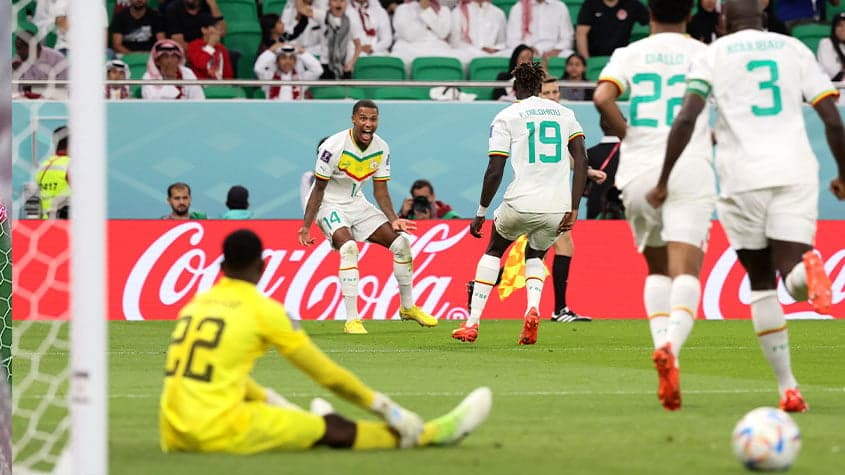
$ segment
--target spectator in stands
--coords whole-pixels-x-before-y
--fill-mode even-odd
[[[202,27],[205,21],[201,13],[211,15],[217,22],[217,29],[221,36],[225,36],[226,28],[226,23],[218,6],[216,0],[172,0],[166,8],[165,21],[167,36],[179,43],[180,47],[185,50],[190,42],[203,37]]]
[[[191,211],[190,208],[192,202],[191,189],[189,185],[183,182],[177,182],[170,185],[167,190],[168,196],[167,201],[171,208],[171,213],[160,218],[163,219],[187,220],[191,219],[207,219],[206,213],[198,211]]]
[[[16,54],[12,59],[13,79],[28,80],[67,80],[68,64],[61,53],[38,42],[33,32],[22,30],[16,32],[14,42]],[[21,85],[13,96],[34,99],[42,98],[46,96],[53,97],[55,93],[55,88],[25,86]]]
[[[348,7],[353,17],[357,16],[362,30],[363,34],[360,38],[361,42],[361,54],[368,55],[387,55],[389,49],[393,42],[393,36],[391,23],[387,12],[377,0],[350,0]]]
[[[462,0],[452,13],[450,41],[452,46],[460,55],[465,63],[469,63],[474,57],[493,56],[501,56],[506,50],[506,34],[507,28],[505,15],[503,11],[488,0]]]
[[[765,20],[764,26],[765,25],[767,31],[787,35],[789,34],[785,25],[777,16],[774,6],[774,2],[770,2],[769,0],[760,0],[764,8]]]
[[[292,45],[277,42],[259,56],[256,61],[254,71],[258,78],[264,80],[316,80],[323,74],[323,69],[320,63],[316,58],[301,47],[296,47]],[[261,86],[265,93],[266,98],[273,100],[300,100],[305,98],[303,86],[288,86],[270,85],[272,86]]]
[[[256,56],[260,56],[265,50],[279,41],[285,33],[285,26],[279,14],[272,13],[263,15],[259,20],[262,32],[262,39],[257,52],[256,51]]]
[[[599,121],[604,135],[599,143],[588,149],[589,165],[591,171],[597,170],[606,174],[606,180],[589,183],[586,193],[587,201],[587,219],[624,219],[624,213],[620,214],[620,210],[624,210],[624,206],[619,198],[620,192],[614,185],[615,177],[619,162],[620,142],[619,138],[610,134],[608,125],[603,119]]]
[[[363,34],[360,23],[347,13],[347,0],[329,0],[329,10],[325,12],[315,9],[315,17],[323,26],[323,38],[321,44],[321,61],[323,65],[323,79],[349,79],[359,56],[361,52],[361,38]]]
[[[533,58],[536,53],[532,48],[524,44],[521,44],[515,47],[511,55],[508,70],[498,73],[496,81],[506,81],[514,79],[512,72],[519,64],[532,62]],[[493,99],[513,102],[515,99],[512,88],[496,88],[493,92]]]
[[[830,37],[820,40],[817,51],[818,61],[825,72],[834,81],[841,81],[845,72],[845,12],[839,12],[833,19],[831,26],[831,30]]]
[[[126,54],[134,52],[149,52],[156,41],[160,40],[165,38],[164,21],[158,11],[147,8],[147,0],[132,0],[129,7],[114,15],[110,28],[112,47],[115,52],[121,54]]]
[[[157,41],[153,47],[147,65],[147,69],[142,79],[193,80],[197,79],[195,75],[189,68],[185,67],[185,60],[182,48],[176,41],[169,39]],[[202,87],[194,85],[183,86],[179,85],[144,85],[142,89],[142,97],[146,99],[201,100],[205,98]]]
[[[56,37],[54,48],[67,57],[70,46],[68,34],[69,21],[68,23],[69,0],[36,0],[36,9],[32,20],[38,29],[37,39],[42,40],[50,33],[55,33]],[[108,43],[108,14],[106,9],[105,2],[94,3],[96,11],[86,19],[90,22],[84,26],[89,27],[97,24],[102,25],[104,38]],[[111,55],[112,51],[106,51]]]
[[[411,196],[403,201],[402,208],[399,213],[400,218],[415,219],[455,219],[460,217],[453,211],[451,206],[437,199],[433,189],[433,185],[427,180],[423,179],[418,179],[412,185],[410,191]],[[419,203],[428,204],[429,210],[428,213]]]
[[[380,3],[387,12],[391,19],[395,12],[396,8],[404,2],[404,0],[380,0]]]
[[[283,10],[281,19],[285,27],[286,34],[285,41],[301,47],[315,56],[322,56],[323,23],[326,9],[313,5],[313,0],[289,0]]]
[[[577,52],[585,58],[593,56],[610,56],[616,48],[626,46],[630,43],[631,32],[635,22],[646,26],[650,19],[648,9],[638,0],[585,0],[581,7],[576,28],[576,38]]]
[[[579,53],[573,53],[567,59],[564,72],[561,79],[568,81],[577,81],[588,82],[586,75],[586,61]],[[594,90],[593,86],[576,87],[570,86],[564,86],[562,92],[563,99],[570,101],[587,101],[592,100],[592,94]]]
[[[396,37],[396,41],[392,50],[392,54],[401,58],[409,69],[413,60],[418,57],[435,56],[449,56],[456,57],[457,55],[447,42],[451,27],[451,13],[448,9],[441,6],[438,0],[412,0],[398,6],[394,14],[393,23]]]
[[[67,127],[61,126],[54,130],[53,139],[55,146],[55,152],[40,165],[36,173],[35,180],[39,190],[41,215],[42,219],[56,218],[60,208],[68,205],[65,198],[69,197],[71,192],[69,176],[69,135]]]
[[[568,57],[573,51],[573,29],[572,22],[566,5],[559,0],[519,0],[510,10],[507,26],[507,45],[512,48],[520,44],[527,44],[544,57]]]
[[[249,192],[244,186],[236,185],[230,188],[227,194],[226,207],[229,209],[221,215],[221,219],[241,220],[246,219],[251,219],[253,216],[252,212],[248,210],[249,206]]]
[[[774,11],[777,18],[785,24],[787,30],[791,30],[796,25],[816,22],[824,19],[827,1],[833,5],[839,5],[840,0],[777,0],[774,4]]]
[[[693,16],[687,26],[687,32],[691,37],[704,43],[708,44],[715,40],[718,36],[719,20],[720,14],[717,0],[698,0],[698,12]]]
[[[221,35],[216,26],[217,22],[211,15],[201,13],[198,18],[203,36],[190,42],[187,49],[187,59],[190,67],[198,79],[232,79],[234,75],[233,69],[228,50],[221,42]]]
[[[111,80],[118,81],[130,79],[131,73],[127,64],[119,60],[112,60],[106,63],[106,72],[107,80]],[[130,89],[128,85],[106,85],[105,98],[109,99],[121,100],[130,98]]]

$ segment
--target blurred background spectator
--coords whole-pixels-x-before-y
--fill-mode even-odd
[[[698,10],[696,14],[692,16],[691,20],[687,25],[687,32],[693,38],[708,44],[715,40],[718,35],[719,20],[720,14],[717,0],[698,0]]]
[[[842,47],[845,47],[845,12],[839,12],[833,19],[831,26],[830,37],[821,39],[818,45],[817,55],[818,61],[825,72],[833,81],[842,81],[845,70],[845,52]]]
[[[239,220],[252,218],[252,212],[248,210],[249,206],[249,192],[244,186],[236,185],[230,188],[227,194],[226,206],[228,210],[222,214],[221,218],[226,219]]]
[[[441,201],[437,200],[432,184],[427,180],[423,179],[418,179],[412,185],[410,191],[411,196],[403,201],[402,207],[398,214],[401,218],[416,219],[455,219],[460,217],[453,211],[451,206]],[[425,204],[428,204],[429,212],[424,212]]]
[[[235,76],[228,49],[221,43],[221,36],[216,26],[217,22],[210,14],[199,14],[198,19],[201,27],[202,37],[190,42],[187,49],[187,60],[190,67],[198,79],[231,79]]]
[[[619,190],[614,186],[615,176],[619,162],[621,141],[618,137],[609,135],[607,124],[602,120],[600,126],[605,134],[599,143],[588,149],[589,165],[593,170],[603,171],[606,175],[606,180],[600,184],[592,181],[588,183],[588,188],[586,192],[587,202],[587,219],[624,219],[624,206],[621,201]]]
[[[323,74],[323,69],[319,61],[312,55],[300,47],[296,47],[277,42],[257,58],[254,70],[257,77],[263,80],[316,80]],[[300,100],[305,98],[303,86],[285,86],[273,85],[261,87],[265,92],[265,97],[272,100]]]
[[[275,43],[280,42],[281,38],[286,33],[284,24],[281,19],[281,15],[274,13],[262,15],[259,21],[262,32],[262,38],[256,55],[258,56]]]
[[[363,35],[359,38],[361,42],[361,54],[368,55],[387,55],[393,42],[393,34],[390,19],[388,14],[382,5],[377,0],[349,0],[349,9],[353,17],[357,16]]]
[[[452,46],[465,63],[469,63],[473,58],[488,56],[501,56],[507,54],[506,37],[507,26],[504,12],[488,0],[462,0],[452,12],[450,40]]]
[[[573,27],[569,12],[565,4],[559,0],[519,0],[510,10],[507,26],[507,45],[512,49],[523,43],[531,47],[540,55],[545,57],[568,56],[573,52]]]
[[[760,0],[764,8],[765,20],[764,25],[768,31],[782,34],[789,35],[786,27],[782,21],[777,16],[775,10],[774,1],[764,0]]]
[[[181,48],[185,50],[190,42],[203,37],[202,28],[205,21],[202,14],[209,15],[218,22],[217,27],[221,36],[225,36],[226,30],[226,23],[215,0],[173,0],[166,6],[165,23],[167,36],[180,44]]]
[[[207,219],[206,213],[198,211],[191,211],[190,207],[192,203],[191,190],[190,186],[183,182],[177,182],[170,185],[167,190],[168,196],[167,201],[171,208],[170,214],[162,216],[161,219],[173,219],[177,220],[200,219]]]
[[[28,80],[67,80],[68,65],[63,54],[38,42],[32,31],[18,30],[14,37],[15,54],[12,59],[13,79]],[[62,98],[64,94],[54,88],[35,87],[21,85],[14,96],[35,99],[42,98],[47,94],[49,98]]]
[[[112,20],[110,28],[112,47],[116,53],[123,54],[135,52],[149,52],[157,40],[165,39],[165,32],[164,21],[159,12],[148,8],[147,0],[131,0],[130,6],[115,14]]]
[[[320,51],[320,60],[323,66],[323,79],[350,79],[354,66],[361,52],[361,38],[363,34],[360,23],[348,13],[346,0],[329,0],[329,7],[327,11],[314,9],[314,17],[324,28]]]
[[[158,79],[184,80],[197,79],[193,72],[185,66],[184,54],[180,45],[171,39],[159,40],[154,46],[147,63],[147,69],[142,79]],[[194,85],[183,86],[179,85],[144,85],[142,89],[142,98],[149,99],[200,100],[205,98],[202,87]]]
[[[826,2],[836,6],[840,4],[840,0],[778,0],[769,2],[774,4],[774,12],[778,20],[784,23],[787,29],[790,30],[796,25],[814,22],[824,20],[826,11]]]
[[[511,55],[509,63],[508,70],[499,73],[496,78],[497,81],[504,81],[513,80],[512,72],[518,64],[529,63],[533,60],[535,52],[532,48],[524,44],[519,44],[514,49]],[[493,100],[515,101],[512,88],[496,88],[493,92]]]
[[[54,154],[45,159],[37,170],[35,178],[40,198],[41,214],[41,219],[57,218],[60,214],[67,217],[68,198],[71,192],[69,173],[69,129],[62,125],[53,131],[53,139],[55,148]]]
[[[585,58],[593,56],[610,56],[615,49],[629,44],[633,27],[635,22],[647,26],[649,22],[649,11],[639,0],[585,0],[581,7],[578,17],[576,31],[577,52]]]
[[[320,8],[313,5],[313,0],[290,0],[286,4],[283,10],[281,20],[284,25],[285,32],[287,32],[286,41],[302,47],[310,53],[316,56],[321,56],[321,50],[323,34],[323,26],[315,15],[315,10],[325,12],[325,8]]]
[[[106,63],[106,80],[123,80],[130,79],[131,75],[128,65],[122,61],[118,60],[112,60]],[[118,99],[116,100],[127,99],[130,97],[130,89],[128,85],[112,86],[106,85],[105,99]]]
[[[400,57],[408,68],[416,57],[438,56],[458,57],[447,41],[451,27],[451,13],[449,9],[441,6],[438,0],[412,0],[397,6],[393,18],[396,41],[393,47],[392,55]]]
[[[579,53],[573,53],[567,59],[562,79],[568,81],[575,81],[588,82],[586,75],[586,60]],[[561,95],[563,99],[571,101],[587,101],[592,100],[592,96],[594,89],[593,85],[586,86],[580,87],[566,86],[562,87]]]

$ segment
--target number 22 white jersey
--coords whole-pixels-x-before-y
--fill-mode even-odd
[[[509,157],[514,171],[514,178],[505,191],[504,200],[514,210],[527,213],[563,213],[571,210],[570,162],[568,148],[569,141],[584,135],[573,111],[553,101],[533,96],[509,106],[497,114],[490,128],[489,155]]]
[[[621,146],[619,167],[615,178],[616,186],[621,188],[642,174],[653,174],[656,182],[663,164],[668,136],[675,114],[679,111],[686,88],[686,75],[695,57],[708,47],[704,44],[681,33],[658,33],[624,47],[616,49],[600,75],[599,82],[610,82],[617,86],[621,94],[630,90],[629,126]],[[679,159],[678,167],[688,160],[711,160],[712,152],[708,114],[704,113],[698,119],[690,142]]]

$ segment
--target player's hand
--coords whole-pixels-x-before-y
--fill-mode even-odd
[[[414,221],[401,218],[399,218],[391,223],[393,230],[398,232],[401,231],[407,232],[416,230],[416,225]]]
[[[470,225],[470,233],[473,237],[480,238],[483,236],[481,230],[486,218],[481,216],[476,216],[474,220]]]
[[[657,185],[649,191],[646,195],[646,199],[649,204],[654,208],[658,208],[667,200],[668,191],[665,186]]]
[[[424,425],[422,419],[416,414],[400,406],[385,395],[381,393],[376,393],[371,410],[382,418],[390,428],[397,432],[400,438],[399,443],[400,448],[409,448],[416,445],[423,430]]]
[[[308,227],[303,226],[299,229],[298,234],[299,243],[304,246],[308,247],[314,243],[315,239],[311,237],[310,232]]]
[[[830,188],[832,193],[836,196],[838,200],[845,200],[845,180],[841,177],[837,177],[831,181]]]
[[[565,213],[558,227],[558,233],[562,233],[570,231],[573,228],[578,216],[578,210],[573,210]]]
[[[605,182],[607,178],[607,174],[603,171],[590,168],[587,174],[588,178],[598,184],[601,184]]]

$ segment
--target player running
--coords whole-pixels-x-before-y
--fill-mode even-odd
[[[781,396],[780,408],[790,412],[804,412],[808,409],[791,368],[787,327],[776,289],[778,271],[791,297],[798,301],[810,300],[817,312],[828,313],[831,305],[831,285],[820,258],[813,250],[818,210],[818,163],[807,138],[802,111],[804,100],[813,106],[823,122],[828,143],[837,163],[839,175],[831,182],[831,190],[840,200],[845,199],[845,133],[836,103],[837,91],[818,65],[812,52],[797,39],[764,31],[762,10],[759,0],[730,0],[722,7],[729,35],[716,40],[693,63],[683,104],[672,127],[666,150],[664,167],[656,188],[649,193],[649,200],[656,206],[676,199],[672,181],[687,151],[696,121],[711,96],[715,102],[718,113],[716,136],[718,144],[716,161],[721,190],[717,205],[719,216],[731,243],[748,275],[751,289],[750,299],[753,324],[765,356],[776,375]],[[671,347],[665,352],[666,368],[673,372],[673,353],[681,348]]]
[[[658,180],[668,135],[685,89],[685,75],[694,57],[707,47],[686,35],[686,22],[692,9],[692,0],[648,0],[653,35],[615,51],[601,74],[594,96],[594,103],[614,133],[622,139],[616,185],[622,192],[627,218],[639,250],[647,262],[648,272],[644,285],[644,302],[655,349],[653,357],[659,376],[658,398],[667,410],[678,410],[681,404],[676,355],[688,337],[696,317],[700,293],[699,273],[715,204],[715,180],[711,165],[712,149],[707,116],[702,116],[692,127],[690,145],[680,158],[677,171],[669,178],[670,199],[658,210],[650,206],[645,196]],[[627,125],[615,101],[625,91],[630,91],[630,117]]]
[[[426,327],[436,326],[438,320],[414,305],[412,293],[412,257],[408,241],[397,232],[415,230],[414,222],[396,216],[386,182],[390,179],[390,156],[388,144],[375,133],[378,125],[378,106],[370,100],[362,100],[354,103],[352,115],[353,127],[330,136],[319,146],[315,172],[315,182],[306,206],[303,225],[299,230],[299,242],[306,247],[316,242],[310,235],[310,228],[315,219],[326,237],[340,253],[339,277],[346,311],[345,334],[366,334],[357,307],[359,277],[357,242],[369,241],[387,247],[393,256],[393,271],[399,285],[400,301],[399,315],[402,320],[413,320]],[[362,187],[371,177],[373,181],[373,194],[381,210],[376,209],[363,195]]]
[[[525,272],[527,303],[519,344],[534,344],[537,338],[539,323],[539,306],[545,274],[542,258],[556,240],[559,233],[571,230],[577,218],[577,211],[587,178],[587,161],[583,132],[572,111],[556,102],[538,97],[545,74],[540,64],[524,63],[514,69],[514,90],[519,101],[497,114],[491,126],[489,144],[489,162],[484,178],[479,208],[470,229],[472,235],[479,239],[487,210],[501,183],[506,161],[510,157],[515,177],[506,190],[503,202],[494,212],[495,220],[487,250],[478,262],[472,292],[469,319],[452,332],[452,338],[466,342],[475,342],[482,312],[499,273],[501,257],[510,244],[524,233],[528,235],[528,243],[525,250]],[[570,192],[570,163],[567,150],[574,160],[574,175]]]

